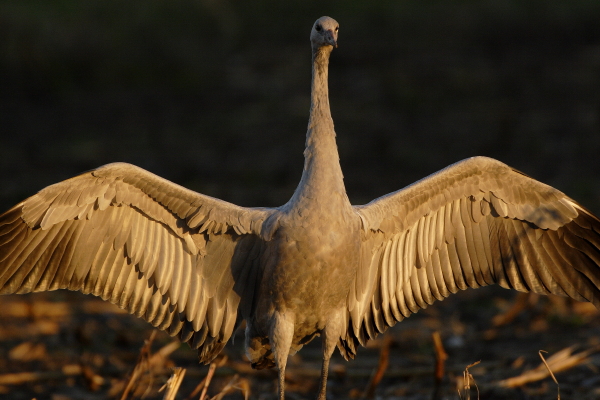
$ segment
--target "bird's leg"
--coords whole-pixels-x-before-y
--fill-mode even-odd
[[[323,340],[324,344],[324,356],[322,365],[320,385],[320,389],[317,396],[317,400],[325,400],[326,398],[327,380],[328,376],[329,364],[331,356],[335,347],[335,344],[330,352],[325,352],[325,340]]]
[[[284,361],[283,365],[278,366],[279,369],[278,374],[279,398],[281,400],[285,400],[285,370],[286,366],[284,365],[286,364]]]
[[[288,311],[283,313],[275,312],[273,316],[273,321],[271,325],[271,332],[270,336],[271,348],[273,352],[276,364],[278,368],[279,388],[279,400],[285,400],[285,371],[288,357],[293,338],[294,330],[294,314]]]
[[[317,400],[326,400],[327,382],[330,359],[335,349],[335,347],[340,337],[343,319],[339,311],[335,316],[329,319],[325,328],[322,333],[323,360],[321,373],[320,388],[319,392],[317,396]]]

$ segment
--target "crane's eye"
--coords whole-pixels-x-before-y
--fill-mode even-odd
[[[320,32],[322,28],[320,25],[316,25],[316,28],[315,29]]]

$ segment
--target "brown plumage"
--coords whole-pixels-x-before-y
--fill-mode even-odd
[[[462,289],[495,284],[523,291],[567,296],[600,306],[600,220],[560,191],[534,180],[493,159],[477,157],[461,161],[410,186],[361,206],[352,206],[346,196],[329,106],[327,80],[329,55],[337,43],[338,23],[327,16],[316,21],[311,32],[313,67],[311,105],[302,178],[290,201],[279,208],[245,208],[193,192],[129,164],[110,164],[46,188],[0,216],[0,294],[21,293],[67,288],[93,294],[116,304],[197,348],[201,362],[210,362],[229,340],[237,321],[246,320],[246,347],[253,367],[279,367],[280,398],[284,399],[284,380],[287,357],[318,335],[322,335],[324,359],[319,399],[325,398],[329,358],[337,346],[345,358],[353,358],[358,347],[407,316]]]

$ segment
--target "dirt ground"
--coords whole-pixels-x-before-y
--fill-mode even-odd
[[[550,363],[551,357],[567,347],[574,346],[573,353],[590,350],[588,357],[563,362],[568,368],[556,374],[562,399],[596,399],[600,397],[600,355],[594,352],[600,344],[600,322],[597,311],[590,304],[536,296],[515,294],[498,288],[485,288],[463,292],[420,312],[399,324],[360,350],[356,359],[346,362],[337,353],[332,361],[328,391],[330,399],[369,398],[368,385],[386,357],[388,364],[381,379],[370,393],[377,399],[465,399],[463,372],[469,364],[482,361],[469,369],[476,385],[471,386],[471,399],[557,399],[557,386],[549,376],[515,388],[500,388],[498,381],[520,376],[542,364],[537,352],[544,349],[552,369],[556,371],[559,365]],[[138,364],[136,375],[125,398],[163,398],[158,391],[177,367],[185,368],[185,376],[177,392],[177,399],[199,399],[197,387],[207,375],[209,367],[199,365],[194,351],[161,332],[155,335],[146,352],[141,350],[152,335],[153,329],[146,323],[99,299],[72,292],[59,292],[3,297],[0,312],[0,392],[3,399],[45,399],[60,400],[121,398]],[[251,399],[276,399],[276,370],[252,371],[243,354],[243,332],[239,331],[215,363],[217,367],[207,392],[208,398],[243,399],[245,391]],[[312,399],[317,389],[320,367],[320,343],[317,339],[291,358],[286,376],[288,399]],[[447,357],[443,379],[436,392],[434,373],[436,360],[432,336],[435,331],[440,333]]]

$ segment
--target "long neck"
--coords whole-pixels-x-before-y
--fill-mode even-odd
[[[307,198],[321,202],[337,203],[336,200],[349,203],[346,195],[336,142],[333,122],[330,111],[328,89],[328,72],[329,56],[332,49],[329,45],[312,51],[313,53],[311,100],[311,105],[306,142],[304,169],[300,183],[292,199],[296,201]]]

